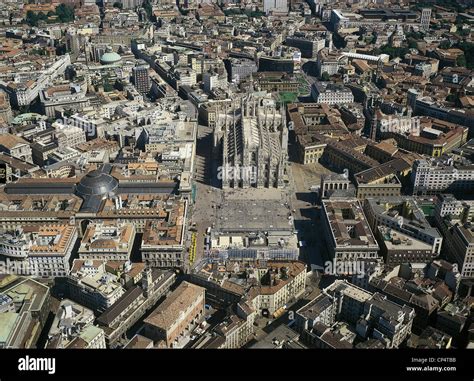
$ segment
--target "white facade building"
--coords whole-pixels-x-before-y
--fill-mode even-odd
[[[315,102],[319,103],[323,103],[331,105],[353,103],[354,101],[354,97],[350,89],[343,86],[330,83],[321,82],[317,82],[312,85],[311,90],[311,95]]]
[[[460,191],[472,189],[474,182],[474,166],[455,167],[454,165],[437,161],[418,160],[414,163],[411,179],[413,190],[413,194],[436,194],[447,190],[451,191]]]
[[[288,12],[288,0],[264,0],[264,11],[267,15],[271,12]]]

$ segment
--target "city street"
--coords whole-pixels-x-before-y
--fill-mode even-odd
[[[291,162],[289,166],[290,180],[290,191],[292,208],[295,210],[294,217],[295,228],[298,230],[298,241],[304,241],[306,245],[300,249],[300,258],[310,265],[314,265],[323,266],[324,262],[328,260],[322,235],[322,223],[320,217],[320,205],[317,204],[317,194],[310,191],[311,186],[320,186],[321,176],[332,172],[318,163],[305,165],[295,162]],[[290,144],[290,157],[296,157],[294,150],[294,146]]]

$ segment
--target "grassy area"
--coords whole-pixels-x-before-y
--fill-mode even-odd
[[[422,210],[425,216],[426,216],[430,217],[434,215],[434,211],[435,207],[433,204],[422,204],[420,207]]]
[[[295,76],[300,85],[298,88],[298,95],[306,95],[310,93],[310,85],[305,76],[300,74],[296,74]]]
[[[296,74],[295,76],[299,83],[303,85],[307,85],[308,83],[306,79],[303,75],[299,74]]]
[[[285,104],[292,103],[296,101],[298,97],[297,93],[291,92],[280,92],[280,97],[281,101]]]

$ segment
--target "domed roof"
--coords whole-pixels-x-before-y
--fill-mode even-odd
[[[76,186],[76,193],[80,196],[91,196],[95,195],[102,196],[115,191],[118,186],[118,182],[115,178],[110,175],[99,170],[94,170],[86,174]]]
[[[103,54],[100,59],[101,64],[106,65],[115,63],[121,60],[121,56],[118,54],[114,52],[110,51]]]

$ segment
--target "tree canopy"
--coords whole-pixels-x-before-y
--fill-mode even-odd
[[[37,13],[30,10],[27,12],[25,20],[29,25],[33,26],[37,26],[40,21],[49,22],[49,18],[54,17],[52,16],[57,16],[58,21],[65,23],[70,22],[74,20],[74,9],[72,6],[65,4],[60,4],[55,10],[55,12],[51,12],[51,11],[46,14],[42,12]]]
[[[474,43],[465,41],[460,43],[459,43],[454,47],[461,49],[464,53],[464,55],[460,56],[457,61],[457,65],[466,67],[469,69],[474,69]]]

